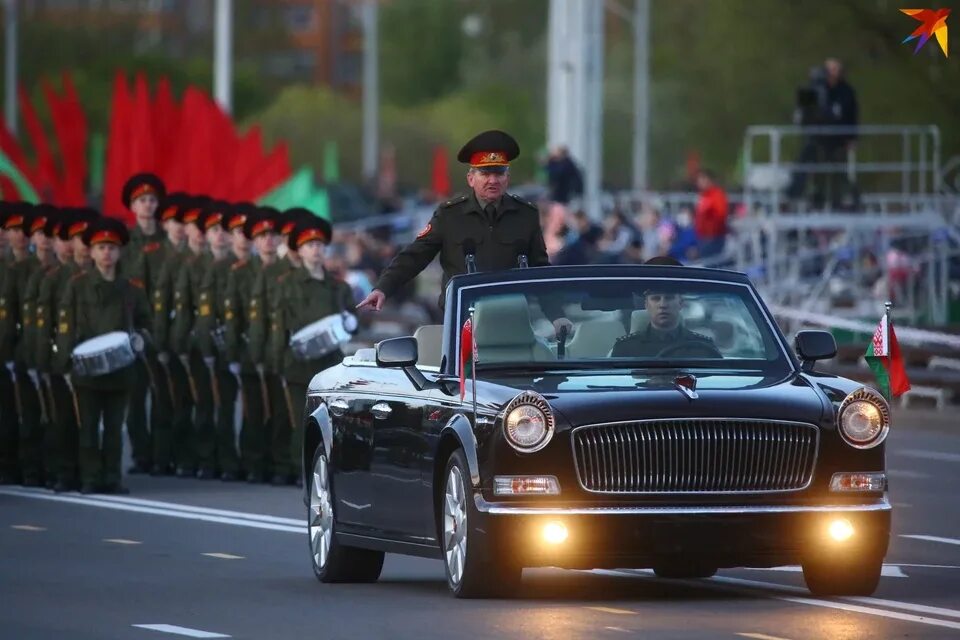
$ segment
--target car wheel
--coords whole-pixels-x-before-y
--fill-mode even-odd
[[[513,593],[520,581],[522,567],[497,552],[487,533],[477,528],[479,514],[472,499],[472,491],[469,481],[469,469],[462,449],[457,449],[447,462],[440,498],[439,512],[440,518],[440,539],[448,585],[453,595],[459,598],[479,598],[507,596]]]
[[[384,558],[384,552],[346,546],[339,543],[335,534],[336,524],[333,489],[327,456],[321,445],[314,454],[312,473],[309,479],[310,485],[310,493],[308,513],[309,546],[313,571],[318,580],[325,583],[344,582],[374,582],[379,578]]]
[[[671,579],[684,579],[707,578],[714,576],[717,571],[717,567],[705,565],[674,562],[668,562],[662,564],[654,565],[653,570],[655,575],[660,578]]]
[[[871,595],[878,586],[883,564],[883,558],[875,556],[867,557],[855,557],[848,559],[832,558],[806,560],[802,562],[803,575],[808,588],[813,595],[820,596],[854,595],[865,596]]]

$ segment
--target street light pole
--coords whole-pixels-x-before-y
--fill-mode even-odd
[[[633,190],[639,192],[647,189],[648,181],[649,111],[650,107],[649,76],[649,30],[650,0],[636,0],[633,24],[634,30],[634,114],[633,168],[632,184]]]
[[[4,7],[5,22],[4,31],[5,50],[4,89],[4,113],[6,125],[11,134],[16,136],[18,131],[17,114],[17,100],[16,96],[18,63],[17,59],[18,47],[17,0],[5,0]]]
[[[229,115],[232,111],[232,26],[233,19],[232,14],[233,4],[232,0],[216,0],[215,6],[214,39],[214,95],[217,102]]]
[[[364,0],[362,15],[364,46],[362,79],[363,83],[362,110],[363,127],[362,146],[362,169],[364,178],[369,185],[376,178],[378,171],[378,151],[379,147],[378,132],[379,75],[378,64],[378,0]]]

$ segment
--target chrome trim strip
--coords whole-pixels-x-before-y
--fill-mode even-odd
[[[818,425],[806,422],[756,418],[712,417],[686,417],[680,418],[645,419],[580,425],[571,430],[569,440],[578,483],[583,491],[594,494],[619,495],[663,495],[668,494],[679,495],[702,494],[706,495],[783,494],[794,493],[808,489],[812,482],[819,456],[820,430]],[[810,466],[810,472],[804,485],[794,489],[752,490],[745,489],[729,491],[691,490],[681,491],[666,489],[639,492],[602,489],[588,489],[581,476],[577,457],[576,432],[585,429],[601,427],[612,427],[628,424],[676,422],[693,422],[698,420],[709,421],[753,422],[767,424],[784,424],[812,428],[814,434],[813,453],[814,458]],[[666,469],[658,465],[655,484],[662,487],[669,479],[666,475]],[[716,442],[721,451],[726,441],[722,440],[715,429],[711,429]],[[723,469],[721,475],[729,476],[734,473],[733,469]],[[751,438],[742,441],[760,444],[759,440],[754,440],[751,433]],[[661,445],[665,437],[658,433],[656,439]],[[651,456],[651,462],[660,463],[659,456]],[[707,478],[712,482],[723,481],[722,477]],[[760,451],[752,451],[750,456],[745,456],[748,460]],[[709,428],[713,425],[705,424],[704,428]],[[644,452],[648,451],[651,447],[644,447]],[[646,469],[650,468],[649,463],[645,463]]]
[[[479,493],[475,493],[475,503],[478,511],[494,515],[537,515],[554,516],[577,515],[709,515],[714,514],[727,515],[750,514],[791,513],[847,513],[870,512],[888,512],[893,509],[886,497],[876,503],[849,505],[766,505],[710,506],[678,506],[664,507],[660,506],[640,507],[575,507],[571,508],[504,506],[487,502]]]

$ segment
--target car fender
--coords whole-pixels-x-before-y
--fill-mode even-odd
[[[448,434],[458,440],[464,452],[469,469],[471,483],[474,488],[480,487],[480,477],[477,450],[477,440],[471,424],[466,416],[462,414],[454,414],[441,430],[441,443]]]

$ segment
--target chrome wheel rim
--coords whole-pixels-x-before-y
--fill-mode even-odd
[[[313,472],[312,489],[310,493],[310,515],[309,530],[312,555],[314,564],[317,569],[323,569],[328,560],[333,528],[333,516],[329,485],[329,477],[326,458],[323,454],[317,458]]]
[[[463,576],[467,545],[467,532],[466,499],[461,471],[455,465],[450,471],[447,479],[444,498],[443,538],[445,559],[448,574],[452,583],[458,586]]]

